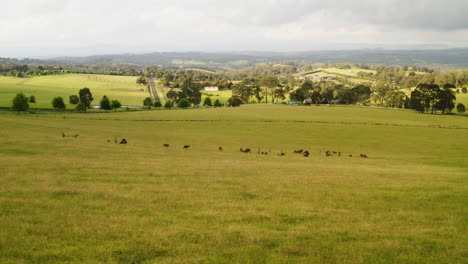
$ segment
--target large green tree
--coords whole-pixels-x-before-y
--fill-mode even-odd
[[[52,100],[52,104],[53,108],[58,109],[65,109],[66,107],[66,106],[62,97],[56,97]]]
[[[91,92],[89,88],[84,88],[79,91],[79,96],[80,102],[83,102],[86,107],[90,109],[91,103],[94,99]]]
[[[273,99],[272,100],[273,102],[274,93],[275,89],[279,87],[280,85],[280,83],[277,77],[273,76],[264,76],[260,79],[259,83],[262,88],[263,88],[263,92],[266,104],[267,102],[268,104],[268,99],[269,97]]]
[[[22,93],[18,93],[14,98],[12,102],[12,110],[17,111],[27,111],[29,108],[28,98]]]
[[[108,111],[112,109],[111,103],[107,96],[104,95],[100,102],[100,109],[102,110],[104,110]]]

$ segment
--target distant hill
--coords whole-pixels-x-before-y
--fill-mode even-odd
[[[264,63],[285,62],[285,61],[311,63],[354,63],[371,64],[394,65],[417,65],[447,68],[468,68],[468,48],[464,49],[405,50],[348,50],[326,51],[286,52],[228,52],[220,53],[198,52],[158,52],[142,54],[128,54],[100,55],[84,57],[62,57],[44,60],[29,59],[21,60],[15,60],[16,63],[38,63],[60,65],[70,65],[117,64],[130,64],[143,66],[148,65],[161,65],[166,67],[183,68],[196,68],[210,70],[224,70],[237,69]]]

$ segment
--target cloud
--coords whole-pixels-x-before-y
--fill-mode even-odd
[[[468,42],[468,22],[463,11],[468,10],[468,0],[447,0],[443,1],[421,0],[406,1],[400,0],[330,0],[326,1],[304,0],[170,0],[131,0],[3,0],[0,16],[0,56],[37,56],[91,53],[104,50],[108,47],[107,52],[129,52],[167,50],[198,50],[211,51],[234,50],[293,50],[342,48],[349,44],[365,47],[399,45],[418,45],[430,43],[439,43],[451,46],[466,46]]]

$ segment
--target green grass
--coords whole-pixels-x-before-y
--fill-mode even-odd
[[[460,94],[456,94],[456,99],[457,97],[456,104],[458,103],[462,103],[466,106],[468,107],[468,92],[467,94],[459,93]],[[454,111],[456,111],[455,109]]]
[[[69,108],[75,107],[68,105],[68,99],[70,95],[78,94],[79,89],[86,87],[90,88],[94,98],[93,104],[98,105],[102,96],[106,95],[111,99],[119,99],[123,105],[136,105],[141,106],[143,101],[150,94],[146,91],[146,87],[135,84],[137,77],[119,76],[93,75],[75,74],[67,74],[63,75],[47,76],[26,78],[0,77],[0,107],[9,107],[13,98],[17,93],[22,92],[28,96],[35,95],[37,103],[29,105],[33,108],[51,108],[51,102],[54,97],[58,96],[62,96]]]
[[[94,114],[71,114],[49,113],[34,115],[20,115],[10,112],[0,112],[0,263],[412,263],[466,263],[468,167],[467,117],[423,115],[410,111],[349,107],[313,107],[256,104],[233,108]],[[307,158],[291,154],[293,149],[305,148],[313,154]],[[106,141],[115,137],[128,139],[129,145],[116,145]],[[325,150],[342,151],[343,157],[324,157]],[[254,154],[239,154],[239,147],[251,147]],[[81,135],[77,139],[60,137],[62,132]],[[269,156],[256,155],[257,148],[272,152]],[[357,158],[360,153],[368,154],[369,159]],[[281,150],[288,154],[284,157],[274,155]],[[171,148],[162,148],[162,143],[171,143]],[[192,145],[188,151],[181,148],[184,144]],[[222,153],[217,150],[220,145],[225,149]]]
[[[215,99],[219,99],[222,104],[227,104],[228,100],[232,97],[232,91],[230,90],[223,90],[221,91],[212,92],[210,91],[202,91],[202,100],[201,102],[203,103],[205,98],[209,96],[214,104]]]

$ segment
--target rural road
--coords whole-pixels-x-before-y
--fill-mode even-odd
[[[156,85],[153,78],[149,77],[147,78],[147,82],[151,92],[153,95],[155,101],[160,101],[160,97],[159,97],[156,89]]]

